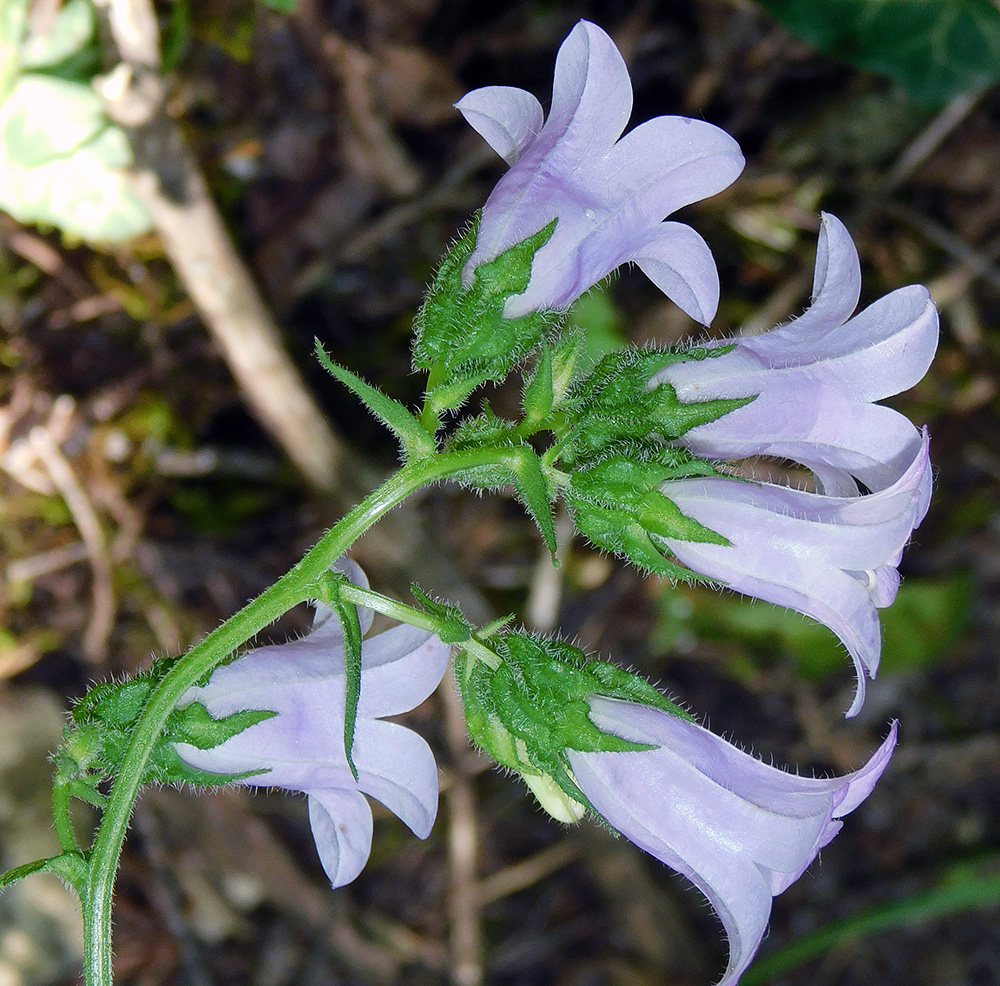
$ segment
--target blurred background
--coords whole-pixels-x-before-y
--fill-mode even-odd
[[[340,361],[405,402],[421,393],[407,356],[411,318],[438,259],[505,167],[451,107],[466,90],[491,83],[526,87],[547,103],[556,48],[581,16],[609,30],[629,63],[636,95],[631,125],[667,112],[704,118],[730,131],[743,146],[748,168],[730,190],[680,215],[706,236],[719,264],[724,298],[711,332],[759,331],[802,311],[809,298],[820,209],[836,213],[853,232],[863,261],[863,305],[906,283],[927,283],[942,311],[942,345],[928,378],[890,403],[930,430],[937,478],[934,504],[903,560],[901,594],[884,616],[884,665],[859,718],[845,722],[855,673],[833,634],[795,615],[706,590],[644,579],[563,534],[564,565],[556,572],[514,501],[435,488],[368,534],[355,552],[376,587],[403,595],[411,578],[483,621],[507,612],[644,673],[726,735],[767,760],[811,774],[857,768],[899,717],[900,747],[878,788],[806,875],[775,901],[770,932],[743,983],[989,986],[1000,982],[1000,715],[995,633],[1000,633],[1000,92],[1000,11],[991,0],[590,2],[443,0],[161,0],[3,0],[0,4],[0,841],[0,870],[54,852],[47,753],[58,743],[67,708],[94,681],[129,673],[189,646],[275,579],[397,461],[393,441],[314,362],[314,336]],[[697,986],[717,981],[726,962],[721,927],[699,893],[658,863],[590,822],[569,829],[547,819],[521,786],[469,750],[452,690],[446,686],[406,720],[433,744],[442,770],[442,807],[433,835],[421,843],[378,805],[372,860],[355,885],[331,893],[315,856],[303,798],[229,790],[200,798],[176,789],[147,790],[138,806],[117,883],[115,953],[120,982],[140,986],[388,984]],[[74,983],[80,950],[76,903],[55,881],[34,877],[0,897],[0,986]],[[581,299],[573,318],[588,329],[595,357],[627,341],[677,343],[699,330],[636,271]],[[307,624],[296,610],[261,638],[281,640]],[[517,403],[513,386],[486,395],[498,412]]]

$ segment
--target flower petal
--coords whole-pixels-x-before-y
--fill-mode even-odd
[[[865,767],[847,776],[824,779],[804,778],[766,765],[694,723],[649,707],[602,697],[591,697],[591,718],[600,729],[633,741],[656,745],[658,749],[632,753],[586,753],[567,751],[575,778],[595,808],[630,840],[688,877],[706,894],[722,920],[730,941],[730,960],[722,983],[734,984],[751,959],[763,935],[771,908],[771,897],[787,888],[840,829],[839,819],[864,800],[883,771],[896,743],[896,726]]]
[[[370,855],[373,828],[371,811],[363,795],[356,791],[337,789],[311,791],[308,800],[310,822],[314,839],[322,865],[334,888],[349,884],[360,874]]]
[[[585,137],[586,145],[613,144],[624,130],[632,111],[632,86],[624,60],[609,35],[596,25],[587,21],[579,21],[558,50],[555,66],[551,107],[546,127],[546,137],[558,139],[571,130]]]
[[[873,493],[894,484],[912,461],[921,442],[920,433],[906,417],[886,406],[855,402],[837,388],[800,381],[792,386],[769,388],[754,401],[709,424],[692,429],[684,435],[684,445],[697,456],[727,460],[759,455],[792,460],[812,470],[820,480],[823,492],[832,496],[857,496],[857,478]]]
[[[710,250],[702,237],[690,227],[677,222],[662,222],[628,246],[629,256],[657,286],[689,316],[704,325],[708,325],[716,313],[720,290],[717,268]]]
[[[544,114],[540,103],[533,95],[519,88],[503,86],[491,86],[475,90],[467,94],[455,104],[467,121],[509,165],[513,165],[527,147],[537,139],[544,122]]]
[[[430,833],[436,814],[438,799],[438,774],[432,751],[426,742],[414,732],[397,724],[380,720],[366,720],[358,724],[353,755],[359,774],[359,789],[381,802],[408,825],[419,838],[426,838]]]
[[[718,289],[710,283],[715,271],[703,242],[693,234],[657,237],[653,231],[672,210],[719,191],[734,179],[744,164],[737,143],[720,129],[701,121],[665,116],[646,122],[616,143],[631,114],[632,89],[625,63],[610,37],[595,25],[582,20],[565,40],[557,55],[550,114],[539,132],[537,103],[519,90],[489,89],[475,91],[456,104],[488,141],[513,164],[494,189],[482,211],[475,248],[463,272],[464,283],[471,284],[476,268],[557,220],[549,240],[535,254],[528,288],[505,302],[504,314],[512,319],[543,309],[563,309],[622,263],[641,258],[696,317],[704,318],[716,308]],[[678,255],[689,248],[697,252],[691,259]],[[713,267],[711,276],[702,269],[707,261]]]
[[[828,213],[822,213],[814,275],[811,305],[803,315],[764,334],[777,345],[807,348],[817,336],[845,323],[856,309],[861,293],[861,269],[857,250],[847,229],[838,218]]]
[[[633,203],[632,210],[636,218],[655,222],[683,207],[712,196],[728,187],[741,174],[745,160],[735,139],[723,130],[704,121],[673,115],[665,115],[648,120],[629,132],[617,142],[606,157],[587,163],[594,173],[601,176],[603,195],[622,204]]]
[[[936,351],[938,336],[938,314],[927,289],[921,285],[911,285],[892,292],[877,301],[846,323],[829,323],[822,332],[795,334],[798,322],[740,342],[743,347],[757,356],[774,371],[779,370],[789,379],[802,377],[815,383],[828,382],[839,384],[857,401],[879,400],[910,388],[924,376]]]
[[[847,716],[856,715],[864,699],[864,675],[875,676],[880,656],[881,638],[876,608],[892,601],[898,583],[893,573],[913,528],[921,521],[929,494],[930,468],[926,433],[912,463],[892,487],[864,496],[832,497],[774,486],[758,485],[715,477],[668,481],[662,490],[684,514],[728,539],[729,545],[659,538],[682,564],[737,591],[804,613],[832,629],[846,646],[858,671],[858,689]]]
[[[450,646],[443,643],[433,633],[405,624],[401,624],[365,640],[362,651],[362,684],[359,702],[359,715],[372,718],[396,715],[414,708],[426,699],[438,686],[446,670],[450,653]]]
[[[638,754],[583,754],[570,751],[569,757],[575,778],[596,810],[613,826],[639,847],[693,882],[709,900],[723,924],[729,943],[730,954],[726,974],[717,986],[733,986],[751,960],[763,936],[770,913],[772,894],[768,882],[752,861],[741,861],[736,851],[727,845],[723,830],[702,827],[716,818],[713,805],[681,797],[682,779],[666,773],[658,790],[651,787],[636,792],[630,784],[633,775],[652,776]]]

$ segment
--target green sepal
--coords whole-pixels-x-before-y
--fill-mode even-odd
[[[661,485],[672,479],[718,475],[712,464],[693,457],[687,451],[663,446],[637,445],[630,449],[633,457],[609,455],[588,468],[574,472],[563,493],[572,509],[576,526],[593,544],[628,560],[645,571],[676,579],[703,581],[702,577],[665,558],[659,545],[651,536],[728,545],[726,538],[682,513],[673,501],[661,491]]]
[[[475,248],[479,216],[443,259],[415,321],[414,368],[432,371],[427,404],[436,413],[459,407],[473,390],[483,382],[502,380],[563,317],[559,312],[542,311],[515,318],[503,317],[504,304],[509,297],[522,293],[529,283],[534,255],[548,241],[555,227],[556,220],[495,258],[476,267],[468,288],[463,282],[462,273]]]
[[[457,605],[435,600],[429,596],[415,583],[411,583],[410,590],[418,608],[436,619],[435,633],[444,644],[458,644],[469,640],[472,635],[472,628]]]
[[[377,388],[367,383],[351,371],[332,361],[317,338],[315,342],[316,356],[325,369],[360,399],[376,418],[392,432],[399,442],[405,459],[430,457],[436,450],[434,438],[404,405],[389,397]]]
[[[534,433],[547,421],[555,403],[555,397],[553,385],[552,362],[550,347],[543,340],[532,372],[525,382],[522,403],[524,414],[521,431],[528,434]]]
[[[118,682],[114,681],[99,683],[89,690],[72,708],[72,719],[78,724],[101,722],[113,727],[125,728],[136,722],[150,695],[172,664],[173,658],[155,662],[150,668],[127,680]]]
[[[713,358],[728,352],[732,347],[715,349],[695,349],[676,351],[660,348],[628,348],[610,353],[603,357],[588,376],[574,385],[566,403],[572,425],[561,438],[560,459],[566,466],[576,466],[624,449],[631,444],[648,442],[652,435],[670,442],[694,427],[711,422],[751,402],[755,397],[682,403],[669,383],[650,389],[647,384],[655,372],[672,363]]]
[[[681,581],[705,581],[695,573],[666,558],[652,541],[642,524],[624,512],[611,508],[584,503],[573,506],[573,516],[577,529],[595,546],[630,562],[644,572]]]
[[[68,792],[71,796],[87,803],[101,812],[106,805],[107,797],[97,789],[103,778],[96,774],[90,774],[85,776],[72,778],[67,783]]]
[[[339,619],[343,637],[345,668],[344,746],[347,763],[356,782],[360,778],[352,754],[360,696],[362,672],[362,637],[357,606],[344,598],[338,588],[349,580],[342,573],[332,572],[324,585],[323,602],[331,606]]]
[[[536,524],[555,563],[557,546],[551,503],[552,491],[544,473],[542,463],[537,454],[529,446],[523,445],[512,451],[507,458],[514,486],[520,501]]]
[[[518,633],[510,633],[489,639],[489,646],[501,661],[495,670],[463,651],[455,663],[470,734],[475,742],[499,763],[522,774],[551,777],[568,797],[593,810],[572,776],[567,750],[592,752],[601,751],[630,752],[653,749],[600,730],[590,719],[589,699],[597,695],[642,703],[689,720],[690,715],[639,677],[606,662],[590,660],[582,650],[567,642]]]
[[[196,702],[184,707],[172,709],[162,734],[158,738],[145,767],[142,783],[186,783],[195,786],[221,786],[249,776],[266,773],[266,769],[231,774],[210,772],[192,767],[182,760],[175,748],[174,743],[188,743],[200,749],[209,749],[217,746],[253,725],[273,717],[276,713],[271,710],[243,710],[215,720],[202,704]],[[116,775],[132,736],[131,730],[108,729],[104,736],[100,766],[108,776]]]
[[[574,325],[559,335],[552,346],[551,363],[551,373],[554,403],[558,407],[571,391],[574,383],[580,373],[582,358],[586,350],[587,340],[585,331]]]
[[[73,887],[82,898],[87,883],[89,868],[86,860],[82,854],[77,852],[66,852],[57,856],[33,861],[10,869],[0,874],[0,890],[36,873],[45,872],[53,873],[69,885]]]
[[[171,658],[158,661],[128,681],[99,683],[84,696],[72,709],[73,724],[66,730],[63,740],[54,757],[58,781],[69,786],[71,794],[101,808],[104,797],[95,788],[103,778],[116,776],[131,739],[133,730],[152,692],[177,660]],[[251,771],[238,774],[215,774],[190,767],[177,754],[174,743],[187,743],[202,749],[214,748],[246,729],[275,715],[272,710],[243,710],[215,720],[201,703],[195,702],[171,711],[146,764],[142,783],[187,783],[198,786],[216,786],[265,771]]]
[[[462,419],[445,442],[445,452],[458,452],[482,449],[514,449],[525,442],[517,435],[515,423],[495,415],[487,402],[480,414]],[[495,491],[511,484],[510,470],[499,461],[490,464],[471,467],[454,474],[452,480],[472,488],[487,491]]]

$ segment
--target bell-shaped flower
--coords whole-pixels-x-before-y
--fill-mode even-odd
[[[866,799],[885,768],[896,744],[897,724],[867,764],[853,774],[825,779],[804,777],[768,766],[695,723],[647,706],[604,697],[590,699],[592,721],[603,731],[657,748],[638,752],[567,752],[576,783],[605,820],[636,845],[687,877],[706,895],[722,921],[729,940],[730,955],[726,972],[718,986],[734,986],[753,958],[766,929],[773,898],[796,880],[842,827],[839,820]]]
[[[833,629],[849,651],[858,673],[857,692],[846,715],[855,716],[865,700],[865,674],[874,678],[880,657],[881,639],[877,609],[892,604],[899,584],[898,565],[903,548],[926,513],[930,498],[931,476],[926,433],[912,461],[894,485],[865,496],[833,497],[777,486],[716,477],[668,481],[661,490],[687,516],[730,541],[727,545],[667,538],[658,539],[683,565],[736,591],[798,611]]]
[[[375,797],[402,819],[420,839],[428,837],[437,811],[438,783],[436,764],[428,744],[412,730],[383,719],[415,708],[435,690],[447,667],[449,648],[431,633],[403,624],[362,641],[362,678],[352,755],[359,777],[352,774],[344,748],[345,690],[345,651],[339,619],[321,605],[308,635],[287,643],[259,648],[216,670],[206,685],[189,689],[181,703],[201,702],[215,719],[246,709],[271,709],[276,715],[248,728],[215,747],[203,750],[187,744],[175,745],[182,759],[197,769],[228,775],[257,771],[236,783],[303,791],[308,795],[309,817],[321,863],[334,887],[351,882],[361,872],[370,854],[373,826],[371,810],[363,794]],[[371,612],[358,611],[363,634],[371,626]]]
[[[811,307],[799,318],[760,335],[712,342],[712,347],[735,344],[735,348],[723,355],[669,365],[651,377],[650,386],[669,382],[682,402],[757,396],[752,402],[710,423],[691,429],[682,441],[697,456],[731,460],[758,454],[790,459],[812,469],[823,492],[838,496],[858,495],[857,479],[873,492],[894,484],[920,447],[920,434],[907,418],[892,409],[871,403],[911,388],[926,374],[938,342],[938,314],[925,286],[913,285],[895,290],[852,318],[860,296],[861,276],[858,254],[846,227],[831,214],[822,215]]]
[[[522,89],[494,86],[472,91],[456,104],[467,120],[511,166],[494,189],[482,211],[477,244],[465,270],[469,282],[475,267],[496,257],[557,219],[553,234],[535,256],[527,290],[507,300],[505,314],[512,318],[545,308],[561,310],[626,261],[636,263],[682,310],[706,325],[716,313],[720,284],[712,255],[701,236],[685,224],[661,221],[675,210],[721,191],[739,175],[744,162],[737,143],[722,130],[702,121],[673,116],[658,116],[621,137],[632,111],[632,88],[625,62],[609,36],[596,25],[582,20],[563,42],[556,59],[551,108],[546,120],[537,98]]]

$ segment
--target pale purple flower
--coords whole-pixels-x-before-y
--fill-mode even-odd
[[[544,308],[562,309],[623,263],[634,262],[689,315],[707,325],[718,307],[719,285],[715,263],[704,240],[690,226],[661,220],[679,208],[720,192],[738,176],[744,163],[737,144],[727,133],[705,122],[673,116],[657,117],[621,137],[632,110],[632,88],[625,62],[609,36],[593,23],[581,21],[563,42],[556,59],[551,108],[547,120],[537,99],[523,89],[495,86],[472,91],[456,104],[467,120],[512,167],[493,190],[483,210],[476,247],[465,272],[471,282],[472,270],[558,219],[553,235],[535,256],[528,289],[506,302],[505,315],[514,317]]]
[[[297,790],[307,793],[311,826],[320,860],[334,888],[355,880],[370,856],[373,817],[364,793],[379,800],[403,820],[419,838],[427,838],[436,815],[439,777],[428,743],[411,730],[383,719],[413,709],[435,690],[447,666],[449,648],[431,633],[403,624],[362,641],[362,682],[352,755],[359,777],[354,780],[344,750],[345,683],[343,639],[338,618],[324,607],[319,607],[310,633],[288,643],[259,648],[216,670],[206,686],[189,689],[182,703],[202,702],[215,719],[246,709],[268,709],[279,714],[250,727],[214,748],[203,750],[177,743],[178,754],[192,767],[225,775],[265,769],[263,773],[236,782],[246,785]],[[362,633],[371,626],[371,612],[360,610]]]
[[[848,775],[826,779],[802,777],[768,766],[698,725],[651,707],[603,697],[590,699],[592,721],[602,730],[657,749],[638,752],[567,752],[576,782],[602,817],[635,844],[689,879],[705,894],[723,922],[731,951],[726,972],[718,986],[734,986],[753,958],[767,927],[772,899],[796,880],[842,827],[839,820],[866,799],[888,763],[896,743],[897,727],[893,722],[889,735],[865,766]]]
[[[893,485],[866,496],[833,497],[777,486],[716,477],[669,481],[661,488],[683,513],[730,540],[729,545],[659,538],[683,565],[736,591],[801,612],[832,629],[846,646],[858,672],[857,692],[846,715],[855,716],[865,700],[865,674],[874,678],[880,657],[881,639],[877,609],[892,604],[899,584],[898,565],[903,548],[926,513],[930,497],[931,475],[926,432],[912,461]]]
[[[921,446],[919,432],[902,414],[873,402],[911,388],[926,374],[938,342],[938,314],[926,288],[916,284],[893,291],[852,318],[860,294],[861,276],[857,251],[845,226],[832,215],[823,214],[811,306],[801,317],[761,335],[713,342],[715,347],[736,342],[736,349],[722,356],[670,365],[654,375],[649,384],[670,383],[684,402],[760,395],[748,405],[686,433],[682,443],[698,456],[724,460],[763,454],[797,461],[813,471],[823,492],[839,496],[858,495],[857,479],[873,492],[894,484]]]

